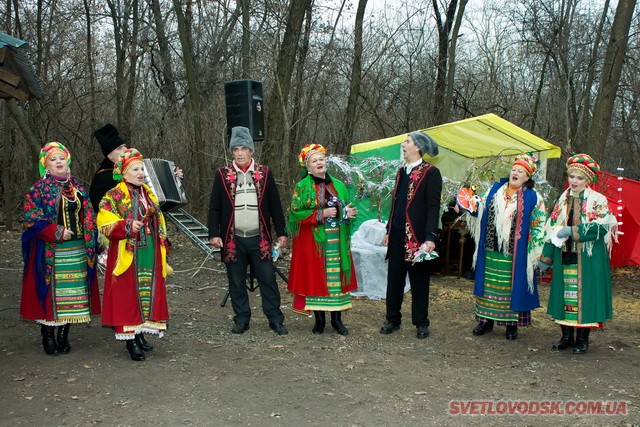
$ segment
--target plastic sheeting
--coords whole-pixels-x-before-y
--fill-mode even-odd
[[[606,196],[608,200],[610,209],[619,221],[619,229],[618,242],[613,245],[611,256],[611,267],[640,266],[640,203],[640,181],[631,179],[605,172],[600,172],[598,181],[592,187]]]
[[[364,222],[352,236],[351,247],[356,273],[358,284],[358,289],[350,293],[354,296],[365,296],[373,300],[379,300],[386,298],[387,274],[388,265],[385,259],[387,248],[381,244],[386,232],[385,223],[381,222],[376,219],[372,219]],[[407,277],[405,289],[406,293],[410,287]]]

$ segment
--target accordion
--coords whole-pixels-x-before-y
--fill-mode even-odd
[[[186,195],[180,178],[178,178],[174,175],[176,168],[174,162],[162,159],[152,158],[154,159],[143,159],[144,163],[146,175],[146,182],[157,197],[162,211],[169,211],[182,206],[187,203]]]

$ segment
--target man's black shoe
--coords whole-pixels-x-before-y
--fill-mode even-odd
[[[241,334],[248,330],[249,328],[249,324],[247,323],[236,323],[232,329],[231,332],[235,334]]]
[[[397,323],[389,322],[387,323],[381,327],[380,332],[382,334],[390,334],[399,329],[401,324]]]
[[[429,326],[427,325],[418,325],[417,328],[417,338],[420,339],[424,339],[429,337]]]
[[[277,334],[281,336],[286,335],[288,334],[288,330],[286,328],[283,323],[270,323],[269,326],[272,330],[274,330]]]

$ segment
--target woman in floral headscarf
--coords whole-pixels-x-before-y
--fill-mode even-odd
[[[303,148],[298,158],[304,177],[296,184],[292,200],[288,225],[290,233],[293,237],[291,266],[288,284],[288,288],[294,295],[293,307],[295,311],[306,313],[313,311],[315,316],[315,324],[312,330],[313,334],[320,334],[324,331],[327,311],[331,312],[331,325],[340,335],[347,335],[348,331],[342,322],[341,312],[352,307],[349,292],[357,288],[356,275],[354,270],[350,248],[350,232],[349,219],[355,218],[358,210],[349,204],[349,194],[344,184],[326,172],[326,158],[327,150],[319,144],[309,144]]]
[[[43,350],[50,355],[70,352],[69,338],[70,323],[89,323],[91,314],[100,314],[99,293],[95,270],[97,234],[93,213],[87,193],[76,179],[70,175],[71,156],[66,147],[58,142],[50,142],[41,149],[39,159],[40,178],[28,192],[24,206],[24,229],[22,237],[22,250],[25,263],[20,311],[22,318],[41,324]],[[58,327],[56,338],[54,327]]]
[[[546,236],[540,266],[543,270],[553,266],[553,274],[547,311],[561,327],[562,335],[560,341],[551,346],[556,350],[563,350],[573,346],[573,354],[583,354],[587,352],[590,329],[602,328],[605,321],[612,318],[612,298],[609,254],[611,249],[612,241],[616,238],[617,222],[614,216],[609,210],[606,197],[590,188],[589,184],[596,182],[599,165],[587,154],[578,154],[569,158],[567,162],[568,186],[556,203],[546,225]]]
[[[132,359],[138,361],[146,359],[143,351],[150,351],[153,347],[147,343],[142,334],[148,332],[162,337],[166,329],[168,317],[165,280],[168,268],[166,261],[167,242],[165,222],[155,195],[145,183],[144,163],[141,154],[135,149],[126,149],[119,157],[114,166],[114,179],[119,182],[115,187],[106,193],[100,203],[97,221],[100,232],[110,240],[105,277],[102,324],[113,326],[117,340],[125,340],[127,349]]]
[[[477,243],[474,258],[476,270],[474,292],[476,297],[475,316],[479,323],[473,330],[473,335],[479,336],[493,330],[494,322],[506,326],[506,339],[513,340],[517,339],[518,326],[528,326],[531,322],[531,310],[540,307],[535,271],[542,249],[546,216],[543,199],[534,189],[534,182],[531,177],[537,168],[537,159],[528,153],[516,156],[509,176],[494,184],[478,207],[477,216],[470,221],[470,230]]]

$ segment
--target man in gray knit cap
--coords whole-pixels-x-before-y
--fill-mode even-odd
[[[260,286],[263,311],[269,322],[269,327],[279,335],[286,335],[288,332],[283,323],[284,316],[280,308],[281,301],[272,260],[272,248],[271,221],[273,221],[280,247],[285,247],[287,243],[285,220],[278,191],[271,171],[267,166],[258,164],[252,158],[255,147],[249,129],[245,127],[233,127],[230,141],[230,148],[234,159],[231,166],[222,167],[216,171],[211,195],[208,222],[210,244],[221,249],[221,255],[227,271],[231,299],[234,312],[234,326],[230,332],[242,335],[249,327],[251,313],[246,283],[247,266],[251,265]]]
[[[438,144],[424,132],[410,132],[401,146],[405,163],[398,171],[392,195],[392,206],[385,236],[382,243],[388,247],[387,253],[388,267],[386,302],[386,323],[380,329],[381,334],[389,334],[400,328],[401,320],[401,307],[403,300],[406,276],[409,275],[412,297],[412,323],[417,327],[417,338],[422,339],[429,337],[429,323],[428,312],[430,273],[428,261],[414,262],[414,254],[420,247],[429,252],[434,250],[438,239],[437,230],[439,217],[442,186],[441,172],[433,165],[423,160],[423,154],[434,158],[438,153]]]

